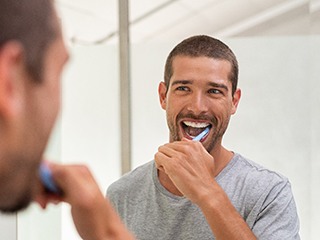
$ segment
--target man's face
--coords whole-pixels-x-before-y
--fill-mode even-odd
[[[37,82],[30,78],[26,72],[21,76],[24,85],[23,90],[23,100],[21,106],[21,111],[15,121],[16,130],[14,134],[16,140],[11,145],[11,150],[6,159],[8,163],[5,170],[1,168],[1,177],[0,181],[1,185],[0,194],[0,210],[8,212],[14,212],[26,207],[34,198],[41,188],[38,173],[39,166],[51,132],[60,108],[60,79],[63,68],[68,58],[68,54],[65,47],[61,33],[50,45],[45,54],[43,68],[44,66],[43,77],[41,83]]]
[[[210,131],[201,141],[209,153],[219,144],[221,144],[222,137],[227,128],[231,115],[235,113],[240,97],[240,90],[238,90],[232,96],[232,85],[229,79],[231,68],[231,64],[226,61],[214,59],[206,57],[198,57],[176,56],[173,61],[173,73],[168,87],[162,82],[159,86],[159,94],[162,108],[166,110],[168,127],[170,131],[170,142],[180,140],[184,137],[190,139],[202,132],[206,127],[210,126]]]

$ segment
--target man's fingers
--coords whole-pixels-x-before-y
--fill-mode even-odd
[[[157,152],[154,157],[155,161],[156,168],[161,171],[165,172],[165,169],[162,163],[163,163],[163,159],[165,158],[169,158],[166,155],[161,152]]]

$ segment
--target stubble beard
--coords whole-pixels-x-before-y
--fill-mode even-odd
[[[6,214],[12,214],[25,209],[28,207],[32,200],[31,194],[29,192],[25,192],[27,193],[21,194],[21,196],[19,198],[13,205],[0,207],[0,211]]]

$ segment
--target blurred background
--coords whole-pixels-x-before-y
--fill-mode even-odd
[[[78,162],[87,164],[93,172],[103,192],[125,172],[153,159],[158,146],[169,141],[165,115],[158,102],[157,87],[163,76],[164,63],[168,54],[174,46],[191,35],[205,34],[222,39],[235,53],[240,65],[239,86],[242,90],[242,98],[237,112],[232,119],[224,139],[224,146],[288,177],[292,185],[301,223],[301,239],[319,240],[320,188],[320,111],[319,82],[320,68],[320,0],[236,0],[152,0],[118,0],[58,0],[56,4],[72,59],[64,71],[62,93],[62,110],[46,153],[49,159],[64,163]],[[0,216],[2,239],[34,240],[79,239],[72,222],[68,205],[50,206],[44,212],[35,203],[26,211],[15,216]],[[123,19],[128,19],[128,28],[118,28]],[[124,42],[119,41],[119,31],[125,38]]]

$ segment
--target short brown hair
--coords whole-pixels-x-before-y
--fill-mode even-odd
[[[222,60],[225,60],[231,63],[231,70],[229,78],[232,84],[232,93],[233,95],[237,88],[238,78],[238,63],[235,55],[229,47],[221,41],[212,37],[204,35],[197,35],[186,39],[181,42],[172,50],[167,58],[165,66],[164,78],[166,86],[169,86],[170,80],[173,74],[173,69],[172,64],[175,56],[206,57]]]
[[[0,0],[0,50],[8,41],[17,41],[23,46],[24,52],[24,58],[27,70],[32,78],[39,82],[42,78],[44,56],[49,45],[57,37],[57,24],[54,15],[54,11],[53,0]]]

